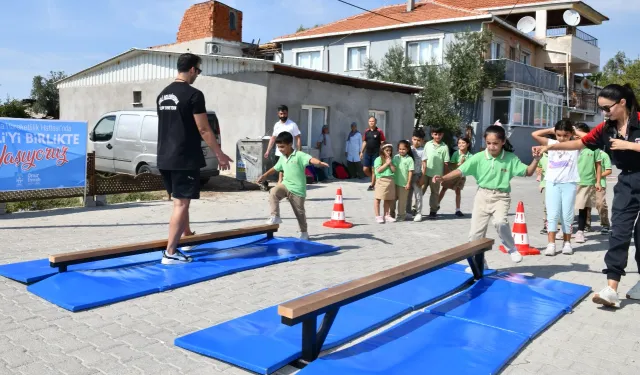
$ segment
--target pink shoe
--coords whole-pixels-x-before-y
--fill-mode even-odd
[[[385,222],[383,217],[381,216],[376,216],[376,218],[375,218],[377,223],[382,224],[386,223]]]
[[[386,215],[388,216],[385,216],[385,221],[388,222],[396,222],[396,219],[390,216],[390,215]]]

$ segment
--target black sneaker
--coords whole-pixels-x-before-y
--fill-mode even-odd
[[[374,185],[370,185],[367,190],[369,191],[373,191],[374,189]]]
[[[586,225],[584,231],[585,233],[592,232],[592,227],[590,225]]]
[[[465,215],[460,211],[456,211],[455,214],[457,217],[464,217]]]
[[[610,233],[610,228],[607,226],[602,226],[600,233],[603,235],[606,235]]]
[[[161,263],[165,265],[171,265],[189,263],[192,261],[192,258],[186,255],[179,250],[176,250],[176,253],[172,255],[167,254],[166,249],[164,252],[163,250],[163,255]]]
[[[428,218],[429,219],[433,220],[436,219],[437,215],[437,213],[432,211],[432,212],[429,213]]]
[[[414,218],[417,214],[417,209],[413,208],[411,211],[412,216],[414,216]]]

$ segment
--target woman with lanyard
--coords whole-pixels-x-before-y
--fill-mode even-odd
[[[593,297],[593,302],[612,307],[621,307],[618,295],[618,286],[622,276],[625,276],[632,234],[636,248],[635,259],[640,270],[640,223],[637,219],[640,211],[640,118],[638,103],[630,85],[611,84],[605,87],[598,95],[598,106],[606,115],[608,119],[596,127],[581,139],[533,148],[536,154],[541,155],[548,150],[580,150],[585,147],[602,150],[608,154],[617,168],[621,171],[614,189],[614,195],[612,209],[612,230],[609,241],[609,248],[605,256],[606,269],[602,271],[607,275],[608,285]],[[640,281],[625,296],[631,299],[640,299]]]

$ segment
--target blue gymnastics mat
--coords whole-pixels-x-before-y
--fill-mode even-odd
[[[564,314],[571,311],[573,306],[590,292],[590,287],[554,280],[548,280],[507,273],[502,273],[495,276],[485,277],[463,292],[428,308],[428,312],[475,323],[523,335],[532,339]]]
[[[501,273],[480,280],[467,290],[450,298],[387,329],[379,334],[353,346],[319,358],[300,371],[300,375],[340,374],[345,375],[409,375],[426,373],[441,374],[496,374],[539,332],[550,325],[588,294],[591,289],[586,286],[507,273]]]
[[[28,284],[33,283],[54,275],[58,273],[57,269],[50,267],[48,258],[9,264],[0,265],[0,275],[13,280]],[[162,251],[97,261],[68,266],[68,271],[89,270],[94,270],[141,264],[160,260],[162,256]],[[206,244],[207,249],[225,249],[245,245],[262,240],[266,239],[266,235],[255,235],[236,239],[227,240]],[[200,245],[193,249],[198,249],[206,245]]]
[[[352,375],[405,375],[428,374],[481,375],[498,373],[506,362],[505,358],[509,358],[517,354],[527,343],[527,338],[521,335],[448,317],[421,312],[384,331],[353,346],[319,358],[300,371],[299,375],[324,375],[329,374]]]
[[[281,323],[276,305],[175,339],[176,346],[241,367],[260,374],[269,374],[299,358],[301,354],[301,325],[290,327]],[[465,266],[455,264],[438,270],[360,300],[340,308],[335,321],[330,330],[322,350],[333,348],[372,331],[419,307],[459,290],[471,282],[473,276],[464,272]],[[488,270],[485,274],[491,274],[495,271]],[[324,315],[318,318],[319,325]]]
[[[266,239],[237,247],[220,249],[220,243],[203,244],[188,252],[194,259],[191,263],[176,265],[162,265],[159,259],[149,262],[118,267],[71,271],[56,274],[27,287],[27,290],[40,297],[65,309],[75,312],[155,293],[177,288],[247,270],[340,250],[339,248],[318,243],[287,238],[275,238],[270,240]]]

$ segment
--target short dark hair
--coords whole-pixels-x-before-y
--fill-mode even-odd
[[[201,57],[191,53],[185,53],[180,55],[177,61],[177,68],[179,73],[185,73],[191,70],[191,68],[197,67],[198,64],[201,64],[202,60]]]
[[[463,141],[468,145],[471,145],[471,142],[469,138],[465,137],[462,137],[458,138],[458,141],[462,140]]]
[[[588,133],[590,132],[590,127],[586,124],[581,122],[576,124],[576,128],[583,132]]]
[[[291,133],[287,132],[280,132],[276,138],[275,143],[278,144],[293,144],[293,137]]]
[[[554,128],[555,131],[564,131],[568,132],[573,133],[573,129],[574,125],[572,121],[569,119],[560,119],[555,125]]]
[[[431,131],[432,135],[434,133],[444,133],[444,129],[441,127],[432,127]]]
[[[288,113],[288,107],[285,105],[279,105],[277,109],[279,111],[287,111]]]
[[[420,139],[424,139],[426,135],[423,129],[415,129],[412,136]]]

